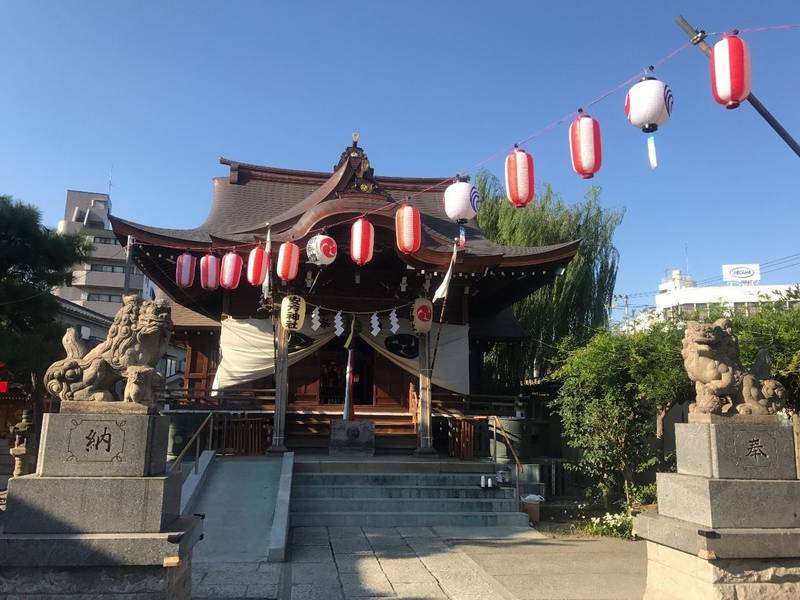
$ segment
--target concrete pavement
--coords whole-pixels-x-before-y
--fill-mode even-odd
[[[254,560],[194,564],[194,598],[256,598],[286,600],[342,600],[374,598],[403,598],[407,600],[529,600],[639,600],[644,592],[645,574],[644,544],[608,538],[547,537],[530,528],[510,527],[501,528],[427,527],[415,528],[300,527],[292,529],[289,561],[281,564]]]
[[[646,571],[646,550],[644,541],[633,542],[614,538],[582,538],[577,536],[547,537],[536,532],[536,537],[528,535],[521,538],[519,534],[497,539],[451,539],[449,543],[473,559],[484,571],[498,579],[518,600],[641,600],[645,589]]]
[[[510,595],[467,556],[450,546],[429,527],[394,528],[311,527],[293,529],[292,558],[286,575],[289,594],[286,600],[308,600],[318,598],[337,600],[386,597],[422,600],[432,599],[475,600],[489,598],[512,600]]]

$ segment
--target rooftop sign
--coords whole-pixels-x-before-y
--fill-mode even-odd
[[[722,266],[722,271],[723,281],[728,282],[756,282],[760,280],[760,264],[728,264]]]

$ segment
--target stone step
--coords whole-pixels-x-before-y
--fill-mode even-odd
[[[382,513],[434,513],[494,513],[513,512],[518,510],[518,502],[512,499],[417,498],[413,499],[401,498],[343,498],[324,497],[320,498],[293,498],[291,504],[291,511],[299,513],[321,513],[332,510],[341,510],[350,513],[365,513],[369,512]]]
[[[433,487],[450,486],[459,486],[480,488],[481,475],[477,473],[308,473],[300,472],[294,474],[293,483],[297,485],[327,485],[332,487],[336,486],[359,485],[386,486],[405,486],[410,487],[429,486]]]
[[[339,474],[354,473],[401,474],[405,473],[418,474],[466,473],[493,474],[497,468],[492,462],[470,461],[463,461],[436,458],[419,460],[411,460],[407,457],[403,459],[391,459],[371,458],[364,460],[340,460],[324,458],[299,457],[295,459],[294,474],[317,473],[328,473]]]
[[[359,513],[341,512],[325,512],[313,513],[293,512],[290,517],[292,526],[387,527],[462,526],[524,526],[528,524],[528,515],[518,512],[455,512],[451,513],[435,512],[398,512],[394,513],[380,512],[363,512]]]
[[[313,498],[332,498],[336,499],[347,498],[373,498],[377,499],[386,498],[404,498],[408,499],[423,498],[466,498],[513,499],[515,495],[515,489],[510,487],[483,489],[479,487],[448,486],[430,487],[386,486],[353,485],[332,487],[325,485],[294,485],[292,491],[292,499]]]
[[[375,445],[376,449],[392,449],[396,448],[410,451],[415,449],[417,444],[417,437],[415,431],[406,431],[376,432]],[[323,435],[302,431],[298,432],[286,431],[286,444],[290,449],[315,448],[326,452],[330,444],[330,434]]]

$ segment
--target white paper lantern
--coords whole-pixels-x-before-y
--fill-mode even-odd
[[[433,309],[433,304],[428,300],[424,298],[419,298],[414,301],[412,308],[412,324],[413,328],[416,333],[429,333],[432,327]]]
[[[669,119],[673,106],[673,96],[668,84],[649,75],[629,89],[625,102],[625,114],[631,124],[641,129],[646,133],[654,132]]]
[[[337,253],[337,245],[335,241],[332,237],[325,235],[315,235],[308,240],[306,249],[308,261],[312,264],[325,266],[330,264],[336,259]]]
[[[447,187],[444,193],[444,208],[448,218],[457,223],[463,223],[473,218],[477,213],[480,202],[480,197],[475,187],[468,182],[464,181],[457,181]]]

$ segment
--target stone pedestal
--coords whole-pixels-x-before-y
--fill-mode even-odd
[[[11,479],[9,485],[4,528],[0,533],[0,596],[23,594],[45,599],[83,594],[94,598],[119,597],[191,599],[191,555],[194,544],[203,536],[199,518],[180,518],[180,476],[165,473],[168,418],[131,410],[116,414],[106,405],[103,412],[90,414],[77,412],[44,415],[37,474]]]
[[[648,541],[648,570],[645,600],[800,598],[800,483],[798,479],[795,440],[791,421],[778,417],[725,417],[704,415],[699,422],[676,425],[676,446],[678,473],[658,475],[658,513],[644,513],[634,518],[634,533]]]
[[[375,451],[375,426],[373,421],[363,420],[331,420],[331,434],[329,452],[330,456],[373,456]]]
[[[104,476],[123,477],[143,477],[161,475],[165,472],[169,424],[169,416],[108,414],[51,414],[44,414],[36,475],[62,477]]]

